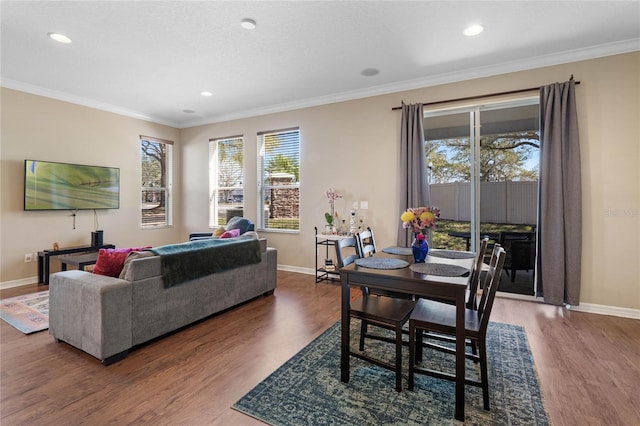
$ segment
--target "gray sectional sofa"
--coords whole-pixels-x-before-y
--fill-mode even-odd
[[[181,283],[166,285],[166,264],[162,256],[149,252],[138,258],[130,259],[119,279],[76,270],[56,273],[51,276],[50,285],[49,333],[58,341],[63,341],[96,357],[106,365],[124,358],[132,347],[259,296],[273,294],[276,287],[277,249],[267,247],[265,239],[259,239],[258,262],[211,273]],[[220,256],[211,256],[212,263],[220,262]],[[195,245],[205,243],[196,241],[180,245]]]

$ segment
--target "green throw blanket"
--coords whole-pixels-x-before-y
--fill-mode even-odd
[[[201,240],[158,247],[149,250],[161,257],[164,285],[169,287],[214,273],[236,268],[242,266],[261,262],[260,242],[252,237],[237,237],[239,238]]]

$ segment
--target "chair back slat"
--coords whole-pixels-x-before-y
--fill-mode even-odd
[[[357,249],[358,255],[361,258],[371,256],[376,253],[377,249],[376,248],[374,236],[373,232],[370,227],[365,231],[363,231],[356,234]]]
[[[478,313],[480,325],[480,333],[482,334],[486,333],[487,328],[491,311],[497,290],[500,282],[503,266],[505,261],[506,253],[504,249],[497,243],[494,247],[488,271],[487,272],[484,283],[480,302],[478,306]]]
[[[484,260],[485,255],[489,240],[489,237],[485,237],[481,240],[479,249],[477,253],[472,271],[469,291],[470,291],[466,306],[467,309],[477,309],[477,290],[481,275],[482,267]]]
[[[355,237],[348,237],[336,241],[335,246],[337,263],[338,269],[348,265],[352,263],[359,257],[357,251],[357,243]],[[349,247],[351,247],[355,250],[353,254],[345,254],[344,249]]]

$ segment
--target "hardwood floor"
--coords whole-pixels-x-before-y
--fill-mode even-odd
[[[276,295],[260,298],[132,350],[124,361],[105,367],[94,358],[64,343],[56,344],[46,331],[27,336],[2,321],[0,325],[0,422],[3,426],[18,425],[136,424],[149,423],[156,425],[252,425],[261,423],[230,408],[242,396],[340,318],[339,286],[334,284],[315,284],[313,276],[279,271]],[[640,425],[640,321],[564,310],[556,307],[511,299],[497,299],[491,320],[525,326],[546,406],[553,425]],[[28,286],[0,291],[0,299],[34,292],[47,287]]]

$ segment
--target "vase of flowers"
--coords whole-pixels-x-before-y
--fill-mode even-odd
[[[419,207],[417,208],[408,208],[401,216],[401,220],[405,229],[411,229],[414,235],[414,239],[412,245],[412,251],[415,263],[423,263],[428,253],[429,247],[427,240],[427,232],[431,229],[437,228],[437,220],[440,214],[439,208],[431,207]]]

